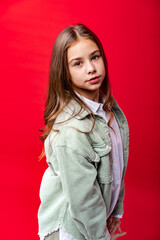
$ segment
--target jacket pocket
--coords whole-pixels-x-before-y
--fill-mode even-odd
[[[100,157],[100,161],[98,165],[97,172],[97,179],[99,183],[103,184],[107,184],[112,182],[113,181],[112,166],[111,160],[109,156],[109,155],[109,154],[102,157]]]
[[[107,133],[106,132],[105,139],[101,139],[103,138],[96,132],[92,132],[94,133],[90,134],[92,145],[93,150],[93,154],[90,154],[90,156],[94,156],[92,158],[92,160],[97,170],[97,179],[99,183],[106,184],[110,183],[113,179],[112,174],[112,167],[111,148],[111,141]]]

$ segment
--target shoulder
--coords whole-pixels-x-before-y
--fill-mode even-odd
[[[90,111],[85,109],[78,103],[74,100],[71,100],[69,103],[62,111],[58,116],[53,127],[53,129],[57,129],[61,131],[63,128],[63,130],[67,128],[74,128],[82,132],[88,132],[91,130],[93,123],[93,122]],[[71,129],[70,131],[72,131]]]
[[[49,156],[50,156],[54,157],[57,152],[68,152],[71,154],[76,154],[77,158],[80,155],[84,158],[90,162],[96,161],[100,161],[98,156],[94,150],[94,148],[92,140],[90,137],[91,134],[89,133],[82,132],[75,128],[73,126],[75,122],[77,123],[77,121],[73,121],[71,126],[69,123],[64,126],[60,129],[58,133],[52,130],[45,141],[45,147],[46,157],[47,155],[49,160]],[[83,122],[85,122],[84,119]]]
[[[94,126],[93,130],[92,128],[93,124],[92,119],[86,118],[83,119],[83,120],[79,120],[74,118],[62,125],[64,126],[59,127],[58,132],[52,131],[51,132],[46,142],[52,146],[52,149],[61,148],[67,148],[77,153],[82,155],[88,159],[98,159],[100,158],[95,156],[102,156],[106,154],[111,150],[111,146],[110,139],[108,135],[108,131],[105,127],[101,132]]]
[[[90,143],[89,139],[89,135],[88,133],[91,129],[93,124],[91,120],[87,119],[79,120],[75,118],[74,118],[64,123],[60,126],[58,127],[58,131],[55,135],[54,128],[50,135],[51,142],[53,139],[53,143],[52,146],[54,147],[58,147],[62,146],[69,147],[73,149],[82,149],[85,147],[83,146],[89,147]]]

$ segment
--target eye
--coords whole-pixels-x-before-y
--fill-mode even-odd
[[[83,63],[79,61],[78,61],[73,65],[75,66],[79,66]]]
[[[92,60],[96,60],[99,59],[100,55],[94,55],[93,57],[92,55]]]

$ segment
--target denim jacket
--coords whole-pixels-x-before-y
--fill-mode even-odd
[[[58,117],[53,127],[54,130],[59,130],[59,132],[51,131],[45,141],[45,150],[48,167],[43,176],[40,191],[41,204],[38,212],[39,230],[40,237],[46,236],[62,227],[69,235],[78,240],[110,240],[110,235],[106,226],[107,215],[110,206],[111,194],[111,186],[113,178],[112,173],[111,141],[109,135],[109,129],[104,119],[96,113],[95,118],[95,125],[93,129],[90,133],[84,133],[91,130],[93,122],[92,118],[89,112],[82,108],[76,101],[72,100],[64,109]],[[128,158],[129,133],[127,121],[124,115],[114,99],[113,112],[119,125],[123,146],[124,166],[120,192],[118,200],[112,214],[118,215],[123,213],[124,183],[124,179]],[[65,122],[69,118],[77,112],[76,116]]]

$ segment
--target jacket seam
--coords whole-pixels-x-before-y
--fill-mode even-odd
[[[74,148],[64,145],[60,146],[52,146],[52,149],[55,150],[58,148],[64,148],[70,150],[77,155],[79,155],[88,160],[88,159],[92,159],[90,160],[94,161],[95,157],[92,157],[88,155],[90,154],[85,154],[78,152],[79,150],[75,148]]]

